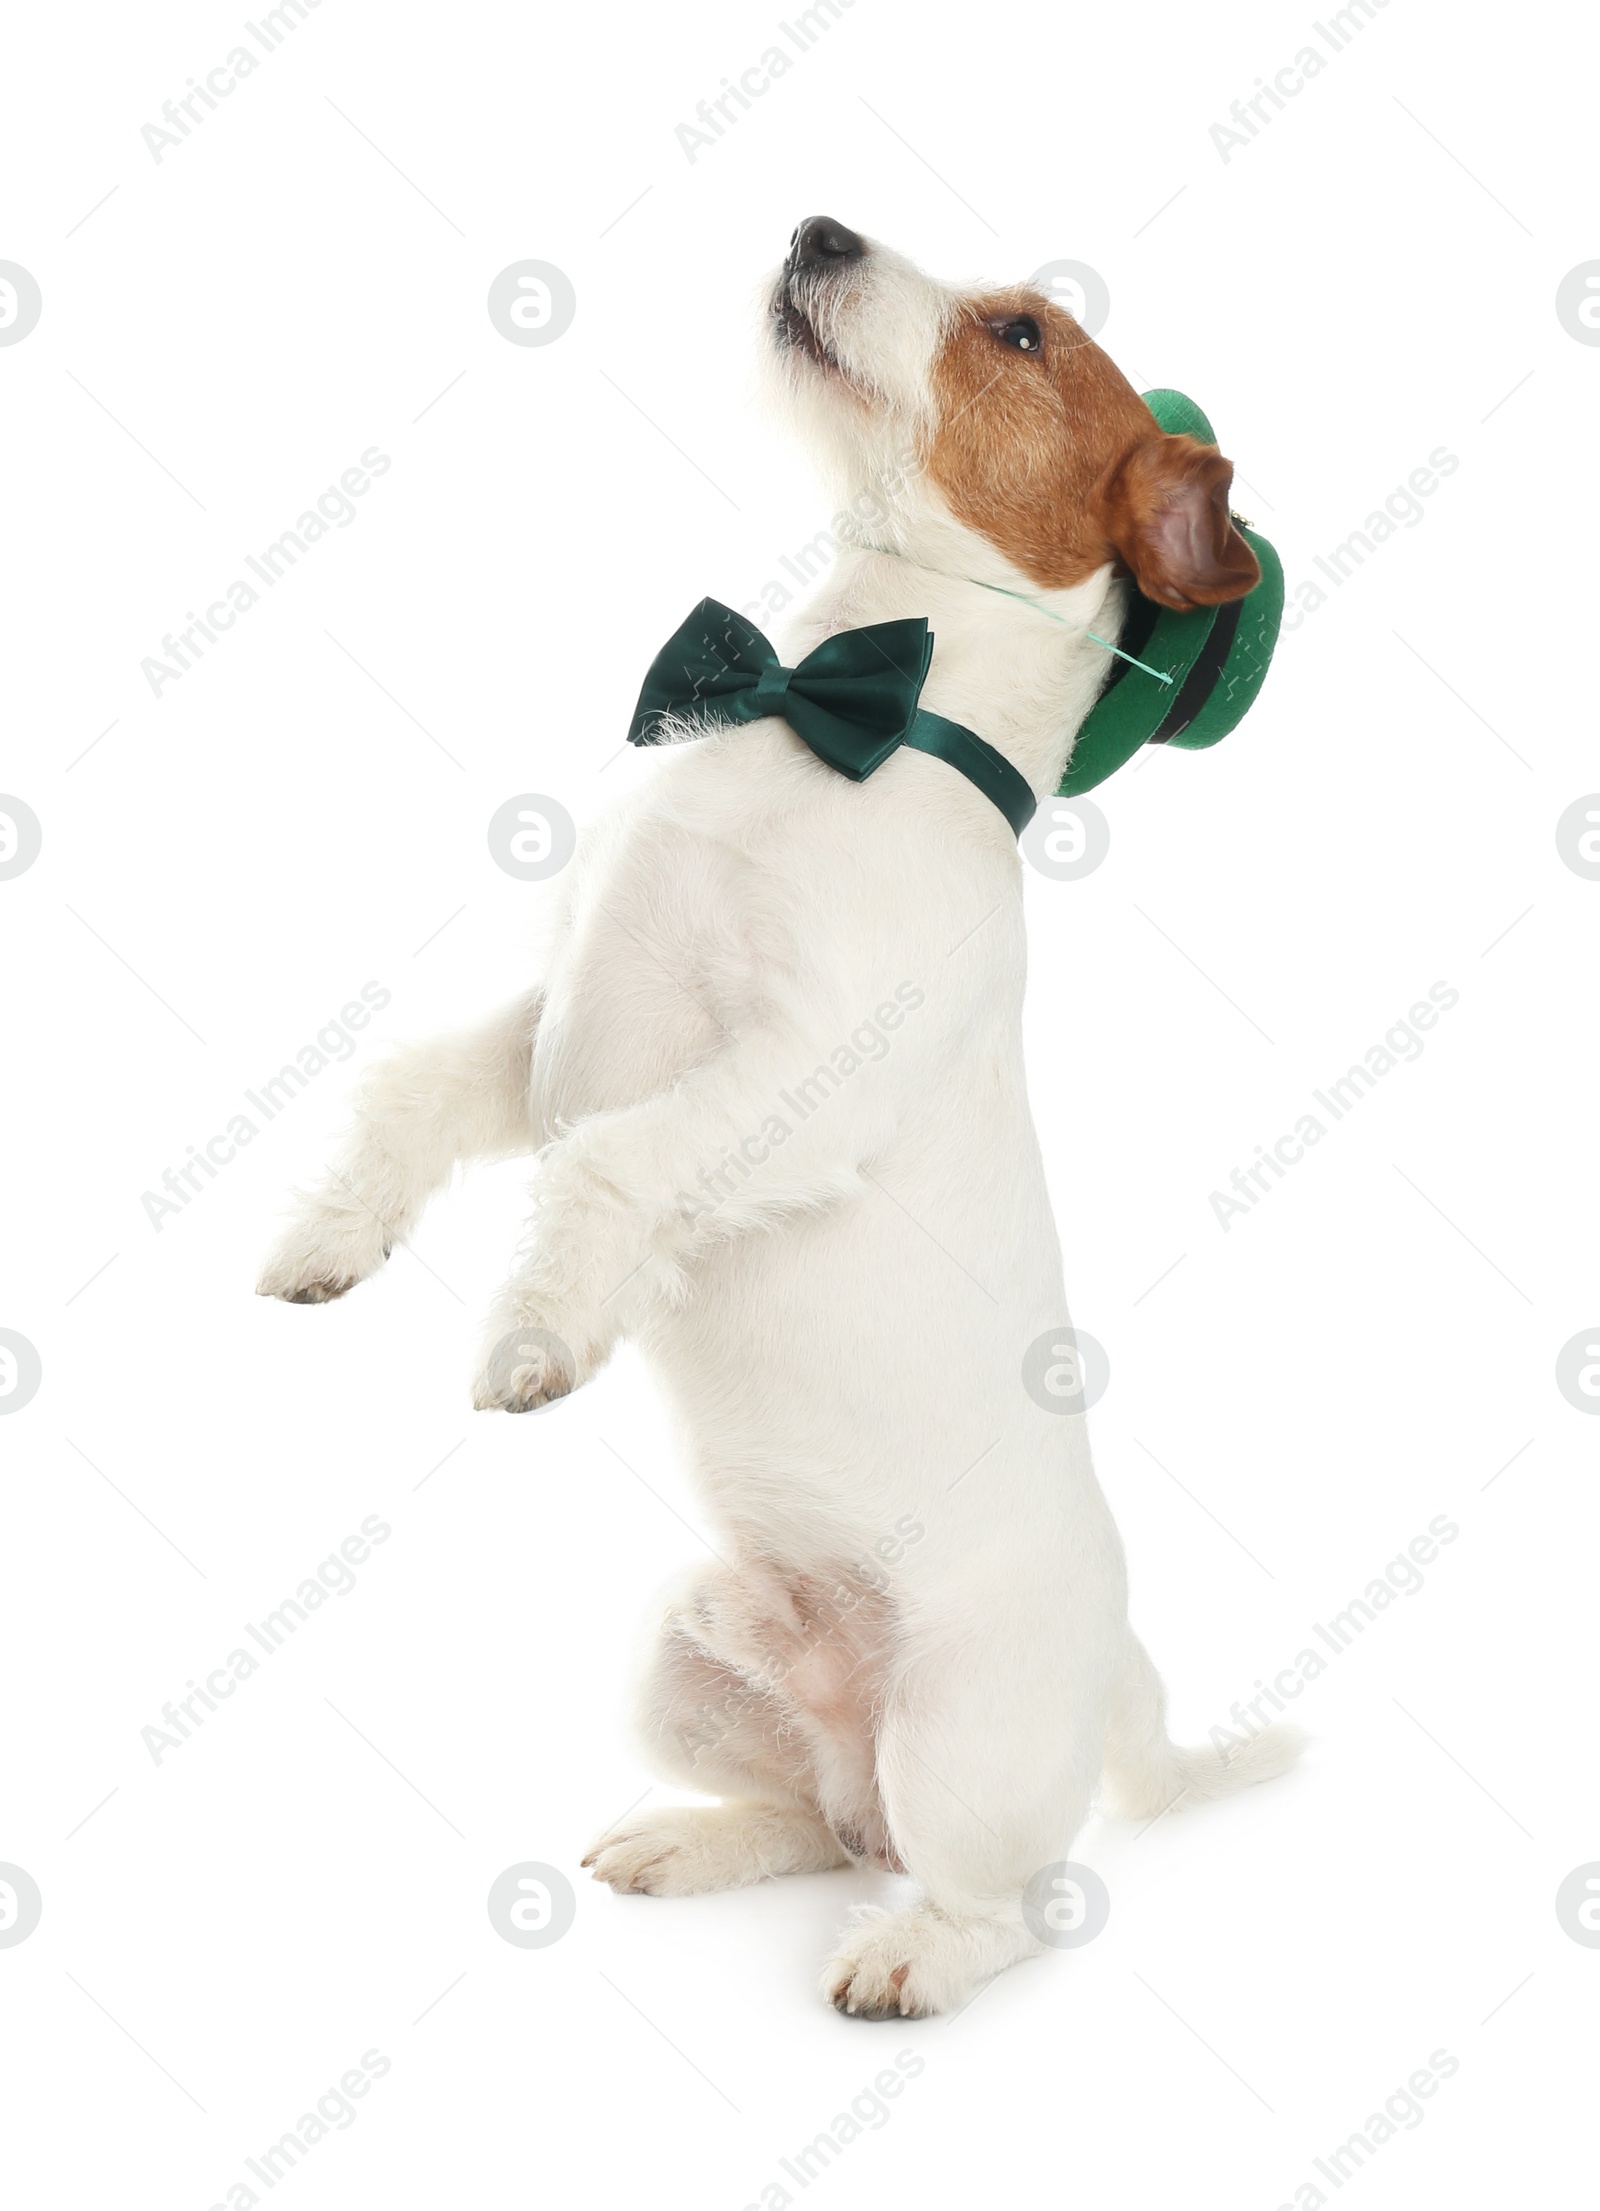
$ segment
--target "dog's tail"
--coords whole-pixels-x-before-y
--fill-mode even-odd
[[[1281,1774],[1295,1762],[1308,1739],[1300,1728],[1279,1723],[1245,1736],[1227,1730],[1228,1740],[1205,1745],[1187,1748],[1172,1743],[1166,1729],[1166,1692],[1150,1658],[1136,1638],[1130,1637],[1127,1665],[1114,1695],[1108,1720],[1105,1763],[1106,1809],[1122,1817],[1150,1819],[1192,1803],[1214,1799]]]

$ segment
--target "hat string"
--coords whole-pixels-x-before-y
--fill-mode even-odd
[[[1083,630],[1080,634],[1103,649],[1139,669],[1164,685],[1170,685],[1174,680],[1171,674],[1153,667],[1092,632]],[[979,588],[988,589],[1027,605],[1063,626],[1077,627],[1065,618],[1033,599],[1003,587],[984,582],[979,579],[966,579]]]

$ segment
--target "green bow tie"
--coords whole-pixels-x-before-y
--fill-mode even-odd
[[[707,597],[651,662],[628,734],[628,742],[646,746],[664,741],[661,719],[670,717],[708,729],[780,716],[820,759],[857,783],[868,777],[902,744],[944,759],[973,781],[997,806],[1018,835],[1036,808],[1032,792],[1012,764],[974,733],[918,707],[934,643],[924,618],[896,620],[840,633],[825,640],[793,669],[784,669],[763,633],[724,605]]]

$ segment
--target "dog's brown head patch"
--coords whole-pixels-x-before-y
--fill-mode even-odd
[[[937,416],[923,457],[929,474],[959,522],[979,532],[1036,585],[1052,590],[1081,582],[1109,561],[1120,562],[1152,601],[1182,610],[1241,597],[1259,578],[1259,564],[1229,518],[1228,494],[1233,468],[1214,447],[1161,432],[1129,382],[1069,314],[1028,287],[1015,287],[967,301],[932,367]]]

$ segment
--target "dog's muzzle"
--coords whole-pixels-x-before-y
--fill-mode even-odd
[[[869,253],[865,240],[830,217],[805,218],[792,234],[773,305],[773,317],[779,342],[825,368],[838,368],[831,352],[819,336],[811,311],[819,292],[836,275],[861,264]]]

